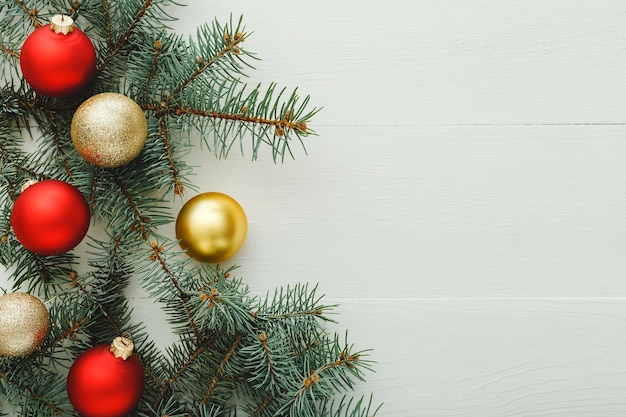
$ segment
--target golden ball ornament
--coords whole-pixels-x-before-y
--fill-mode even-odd
[[[72,119],[70,133],[75,148],[82,157],[93,165],[105,168],[114,168],[128,164],[140,154],[146,142],[148,130],[147,121],[144,113],[137,103],[123,94],[108,92],[95,95],[83,102],[76,111]]]
[[[0,297],[0,355],[15,357],[25,356],[35,351],[45,340],[50,330],[50,318],[48,310],[41,300],[30,294],[22,292],[7,293]]]
[[[176,219],[176,236],[182,248],[193,258],[199,261],[213,263],[221,262],[233,256],[241,247],[246,239],[247,231],[247,219],[245,213],[239,203],[231,197],[225,194],[216,192],[206,192],[192,198],[183,205]]]

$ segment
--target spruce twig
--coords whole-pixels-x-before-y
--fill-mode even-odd
[[[90,346],[110,342],[112,337],[130,331],[146,375],[145,394],[131,416],[190,416],[221,417],[244,410],[257,417],[299,416],[364,417],[377,413],[362,400],[334,400],[338,396],[350,391],[372,365],[365,352],[355,352],[324,327],[335,305],[326,305],[314,286],[303,285],[281,288],[263,298],[252,295],[234,269],[198,263],[185,255],[174,238],[162,235],[161,227],[173,221],[169,208],[172,199],[195,187],[189,178],[192,173],[184,158],[195,145],[205,145],[218,157],[226,157],[236,145],[255,160],[265,145],[276,161],[293,155],[293,143],[315,134],[310,123],[320,109],[310,107],[310,99],[272,83],[250,87],[243,81],[256,57],[244,47],[249,35],[241,19],[203,24],[190,39],[168,32],[166,8],[176,4],[166,0],[75,0],[69,5],[59,0],[0,0],[0,65],[5,74],[0,89],[0,262],[10,269],[12,289],[24,288],[47,299],[53,326],[50,335],[37,352],[20,360],[0,358],[0,402],[14,404],[19,415],[76,416],[66,396],[63,376],[75,358]],[[96,232],[87,239],[88,253],[80,258],[73,253],[49,257],[29,253],[14,237],[10,220],[12,205],[26,179],[61,179],[73,184],[86,196]],[[28,35],[59,9],[66,9],[91,38],[97,50],[97,75],[91,86],[76,97],[53,99],[36,94],[20,76],[18,49]],[[144,111],[148,122],[148,140],[139,158],[118,169],[97,168],[86,163],[73,148],[69,131],[73,113],[87,96],[104,91],[120,91],[135,100]],[[123,293],[133,278],[147,295],[161,306],[177,340],[161,351],[155,347],[144,325],[133,320],[133,309]],[[25,130],[34,137],[35,151],[26,152],[21,137]]]

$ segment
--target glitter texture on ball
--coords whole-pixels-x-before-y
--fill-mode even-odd
[[[50,330],[50,317],[47,308],[38,298],[30,294],[21,292],[16,292],[0,296],[0,355],[15,357],[25,356],[35,351],[45,340]]]
[[[131,99],[122,94],[108,92],[95,95],[81,104],[73,116],[70,133],[75,148],[82,157],[93,165],[105,168],[116,168],[127,164],[137,157],[141,152],[147,139],[147,120],[141,108]]]

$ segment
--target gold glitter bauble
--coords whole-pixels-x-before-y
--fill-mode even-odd
[[[95,95],[83,102],[76,111],[71,122],[71,137],[75,148],[82,157],[93,165],[106,168],[115,168],[129,163],[141,153],[147,138],[147,120],[141,108],[131,99],[121,94],[108,92]]]
[[[25,356],[35,351],[45,340],[50,330],[50,317],[47,308],[38,298],[30,294],[21,292],[16,292],[0,296],[0,355],[16,357]]]
[[[177,217],[176,224],[176,236],[180,241],[180,246],[187,251],[188,255],[199,261],[212,263],[224,261],[234,255],[244,243],[247,232],[247,218],[239,203],[229,196],[221,193],[213,192],[208,192],[197,195],[184,204]]]

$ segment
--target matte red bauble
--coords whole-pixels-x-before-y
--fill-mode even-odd
[[[144,374],[142,365],[136,354],[132,353],[133,347],[132,342],[123,336],[115,339],[111,345],[100,345],[89,349],[79,356],[70,369],[67,379],[67,393],[71,403],[77,412],[84,417],[120,417],[125,415],[133,409],[139,401],[143,393],[144,385]]]
[[[94,77],[96,70],[96,53],[93,45],[89,38],[81,31],[73,26],[73,20],[67,16],[56,15],[51,19],[51,23],[37,29],[28,36],[23,45],[20,54],[20,66],[24,78],[37,93],[51,97],[66,97],[76,94],[87,86]]]
[[[20,243],[32,252],[46,256],[62,254],[72,249],[81,242],[88,230],[90,219],[90,210],[87,202],[82,194],[73,186],[65,182],[57,180],[44,180],[31,185],[22,192],[15,201],[11,216],[11,222],[13,230]]]

